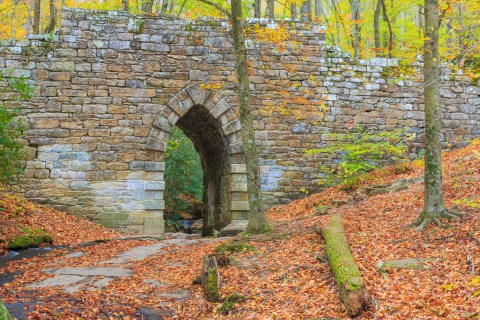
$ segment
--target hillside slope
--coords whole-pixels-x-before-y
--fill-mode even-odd
[[[270,209],[267,214],[275,229],[271,233],[254,236],[245,235],[220,241],[229,243],[234,264],[220,269],[223,297],[232,292],[242,293],[248,300],[234,305],[232,310],[224,314],[216,310],[219,305],[204,301],[202,287],[192,284],[192,279],[200,272],[203,255],[214,252],[219,241],[204,241],[193,246],[166,245],[161,253],[121,264],[135,272],[132,276],[115,279],[101,289],[90,287],[71,293],[64,292],[62,287],[38,288],[32,298],[31,284],[53,276],[44,270],[53,268],[103,266],[103,260],[121,256],[121,252],[134,247],[160,244],[153,241],[114,241],[89,247],[74,247],[33,259],[12,262],[7,265],[6,272],[21,272],[10,282],[0,287],[0,296],[9,304],[22,303],[36,306],[29,315],[37,319],[101,319],[111,317],[127,319],[140,319],[139,310],[155,312],[165,318],[184,319],[309,319],[325,317],[347,319],[329,265],[325,263],[323,241],[314,230],[327,221],[330,213],[344,214],[346,234],[352,251],[376,304],[359,319],[478,319],[480,315],[480,297],[474,294],[480,290],[480,284],[472,280],[480,276],[480,140],[467,147],[444,154],[444,186],[447,206],[457,205],[465,214],[457,221],[445,221],[445,228],[429,227],[422,233],[404,227],[421,212],[423,202],[422,165],[420,161],[376,171],[363,178],[357,189],[347,192],[335,187],[284,206]],[[400,269],[381,273],[377,265],[383,261],[406,258],[429,258],[423,270]],[[73,244],[76,240],[69,236],[53,215],[41,218],[37,225],[54,234],[58,231],[58,240]],[[85,253],[81,258],[67,258],[75,249]],[[79,227],[87,238],[88,228],[97,228],[85,221],[85,228]],[[115,235],[103,229],[97,233],[109,237]],[[73,225],[79,226],[84,224],[71,220]]]

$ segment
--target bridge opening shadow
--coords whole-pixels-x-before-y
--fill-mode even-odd
[[[200,213],[203,220],[202,235],[206,236],[212,234],[214,230],[218,230],[230,223],[231,219],[228,208],[229,181],[228,180],[230,166],[227,141],[219,124],[209,111],[201,105],[195,105],[188,110],[176,123],[176,125],[192,143],[199,156],[203,173],[201,192],[196,191],[201,194],[201,200]],[[187,179],[187,177],[181,177],[167,176],[170,174],[175,174],[175,170],[169,170],[170,165],[175,167],[175,163],[167,164],[165,173],[166,191],[172,189],[168,183],[176,184],[183,179]],[[196,167],[194,162],[190,162],[190,167],[185,170],[186,175],[198,175],[198,167]],[[171,192],[166,192],[165,196],[179,197],[182,195],[176,194],[168,194]],[[191,161],[195,161],[195,157],[191,155],[187,155]],[[197,183],[195,177],[191,177],[190,182]],[[196,186],[183,186],[183,189],[190,187],[194,189]],[[165,199],[167,203],[171,203],[173,199]],[[192,190],[194,194],[196,190]],[[196,212],[192,212],[194,216]]]

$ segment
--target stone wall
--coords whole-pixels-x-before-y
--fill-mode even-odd
[[[125,228],[143,233],[161,232],[163,228],[164,153],[168,134],[174,125],[180,126],[193,141],[202,158],[206,175],[204,200],[210,227],[217,228],[233,219],[245,219],[248,208],[237,100],[232,43],[228,25],[221,21],[182,21],[164,16],[137,16],[119,12],[101,12],[66,9],[63,13],[62,26],[54,38],[45,37],[19,42],[3,42],[0,48],[0,69],[28,77],[39,90],[33,101],[22,103],[21,108],[30,125],[27,138],[30,156],[21,192],[29,198],[115,228]],[[263,192],[268,205],[283,203],[302,196],[301,188],[312,192],[318,189],[317,166],[333,160],[304,153],[310,149],[323,147],[331,143],[328,132],[346,132],[356,124],[378,131],[401,129],[417,134],[410,147],[421,147],[424,127],[421,79],[406,80],[399,76],[393,60],[377,59],[351,64],[343,53],[325,45],[325,31],[319,26],[278,26],[282,39],[277,43],[263,41],[261,33],[250,32],[255,41],[248,40],[250,59],[252,64],[251,81],[257,143],[259,147]],[[445,142],[462,143],[480,134],[480,87],[473,85],[466,76],[442,74]]]

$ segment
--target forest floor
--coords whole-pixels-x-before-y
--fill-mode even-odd
[[[0,295],[8,307],[24,318],[40,319],[298,319],[347,318],[338,293],[332,273],[324,258],[324,245],[315,228],[326,223],[331,213],[341,213],[345,218],[345,228],[350,247],[374,302],[371,309],[357,319],[480,319],[480,145],[478,141],[467,147],[444,154],[444,182],[445,200],[448,207],[455,205],[464,213],[457,221],[446,221],[443,228],[430,226],[421,233],[405,227],[421,213],[423,201],[422,165],[420,161],[375,171],[364,177],[354,190],[345,191],[335,187],[280,207],[271,208],[267,214],[274,228],[272,232],[256,236],[240,235],[234,238],[205,239],[184,235],[166,235],[161,238],[126,238],[121,234],[5,194],[1,196],[0,226],[3,237],[14,235],[23,227],[43,229],[54,236],[54,243],[68,246],[34,258],[8,262],[0,279]],[[201,286],[192,284],[193,277],[199,275],[204,255],[212,253],[222,243],[231,244],[233,264],[220,269],[222,297],[235,291],[245,296],[246,300],[233,305],[233,309],[224,315],[218,310],[219,304],[205,302]],[[422,270],[399,269],[383,272],[377,267],[382,261],[407,258],[429,258]]]

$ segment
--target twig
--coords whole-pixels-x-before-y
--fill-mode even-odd
[[[378,303],[376,299],[374,298],[373,297],[373,301],[375,308],[375,310],[373,318],[374,320],[378,320],[377,319]]]
[[[215,8],[219,11],[226,15],[231,19],[231,17],[230,12],[219,5],[208,0],[199,0],[199,1],[214,7]]]

